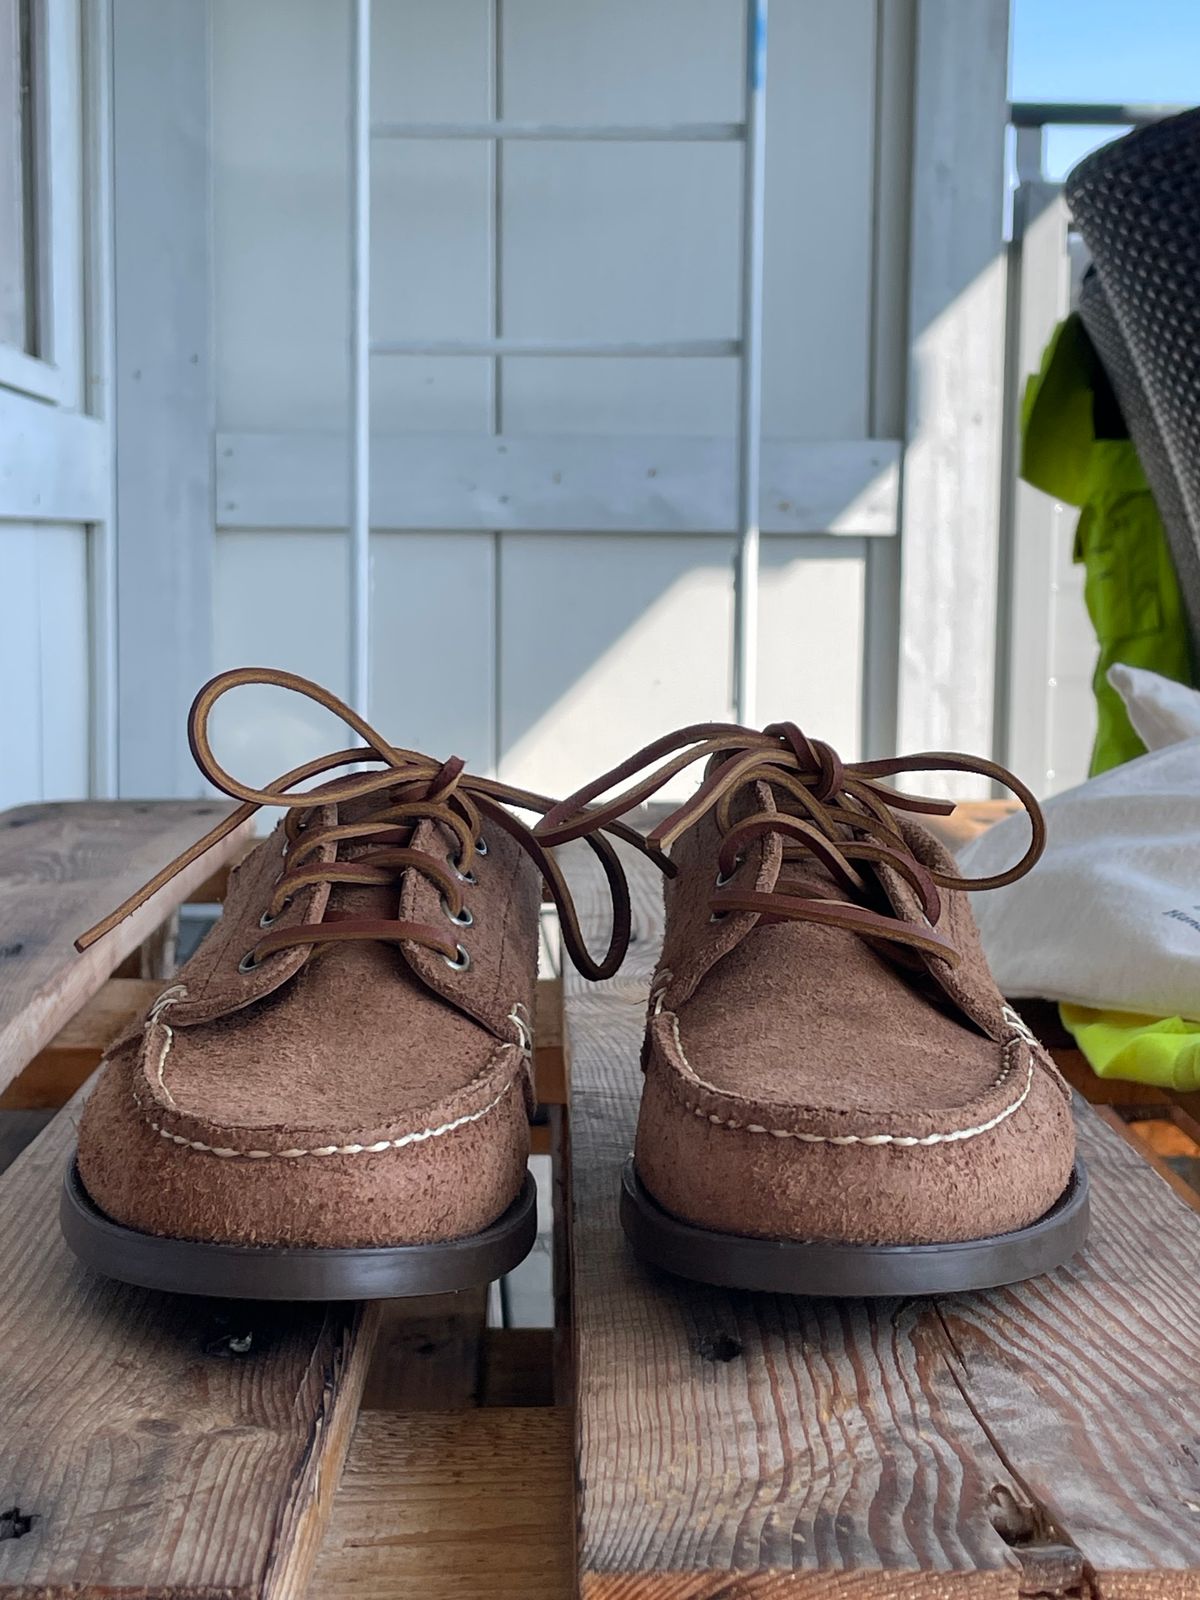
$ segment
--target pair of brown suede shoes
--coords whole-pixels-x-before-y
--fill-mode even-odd
[[[963,891],[1012,881],[1036,861],[1044,835],[1036,801],[993,763],[940,755],[850,765],[788,723],[757,731],[710,723],[672,733],[559,804],[389,744],[334,696],[289,673],[248,669],[218,676],[195,699],[188,732],[204,776],[242,805],[81,943],[89,943],[261,805],[283,807],[286,819],[233,872],[221,921],[141,1021],[116,1042],[85,1109],[61,1207],[65,1236],[86,1264],[122,1281],[189,1293],[291,1299],[421,1295],[485,1282],[512,1268],[533,1244],[536,1206],[527,1168],[532,1016],[542,892],[557,904],[567,954],[589,979],[613,976],[629,943],[629,895],[616,840],[647,852],[666,873],[666,935],[651,993],[643,1060],[646,1076],[635,1154],[625,1171],[621,1218],[637,1253],[657,1266],[707,1282],[793,1293],[893,1294],[976,1288],[1026,1277],[1065,1261],[1087,1234],[1087,1179],[1076,1161],[1068,1091],[1046,1053],[995,989]],[[247,682],[293,689],[339,715],[366,744],[303,765],[261,791],[239,783],[214,760],[206,728],[217,699]],[[968,886],[918,816],[950,807],[898,793],[880,782],[900,771],[980,772],[1008,784],[1030,811],[1034,839],[1010,873]],[[603,959],[589,955],[553,846],[583,838],[600,859],[613,896],[613,933]],[[706,763],[698,791],[643,839],[623,818],[696,760]]]

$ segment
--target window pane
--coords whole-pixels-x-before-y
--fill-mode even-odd
[[[36,350],[36,323],[34,118],[32,72],[32,0],[0,0],[0,341],[31,353]]]

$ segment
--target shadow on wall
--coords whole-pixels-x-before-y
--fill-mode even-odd
[[[530,787],[563,790],[680,722],[727,716],[732,629],[731,540],[717,537],[546,535],[390,534],[375,536],[375,591],[393,598],[374,618],[372,721],[392,741],[437,755],[462,754],[476,771],[492,768],[499,748],[501,775]],[[857,753],[863,648],[864,540],[765,539],[762,566],[762,719],[790,715],[852,756]],[[259,663],[301,670],[341,692],[346,681],[343,631],[329,624],[345,601],[344,538],[331,534],[222,535],[217,592],[217,667]],[[270,690],[248,689],[218,706],[213,722],[217,747],[229,768],[251,781],[266,781],[342,738],[328,714]],[[309,575],[286,608],[263,608],[257,598],[278,560],[303,559]],[[502,643],[497,650],[497,612],[502,621]]]
[[[977,119],[981,173],[1004,146],[995,61],[1004,57],[1004,0],[922,0],[940,111],[920,130],[915,168],[930,192],[912,248],[924,275],[912,297],[906,273],[916,6],[819,3],[780,7],[773,19],[768,174],[766,426],[778,438],[843,441],[902,433],[910,303],[918,336],[913,405],[924,435],[908,464],[905,593],[915,599],[901,646],[911,693],[901,719],[907,743],[954,720],[944,687],[957,674],[991,723],[987,659],[995,620],[995,492],[991,456],[1002,347],[995,309],[1001,208],[980,224],[978,199],[945,156],[946,134],[965,104]],[[667,727],[728,711],[732,540],[717,535],[378,532],[374,539],[373,718],[387,737],[554,791],[567,787]],[[218,2],[212,15],[217,422],[227,435],[290,430],[293,440],[342,424],[345,308],[345,202],[345,16],[314,1]],[[726,333],[736,325],[737,184],[730,146],[558,146],[504,148],[500,261],[505,336],[654,337]],[[564,9],[547,0],[515,0],[504,8],[504,116],[519,120],[650,122],[740,115],[737,7],[693,0]],[[764,538],[760,716],[791,716],[853,757],[861,751],[864,699],[894,696],[896,560],[882,538]],[[417,142],[379,154],[372,318],[378,336],[476,339],[487,332],[488,149]],[[278,664],[345,688],[345,536],[285,522],[239,525],[237,509],[221,512],[214,561],[215,665]],[[732,396],[729,363],[592,362],[507,361],[499,384],[500,426],[514,436],[566,433],[729,435]],[[464,0],[442,9],[400,4],[383,10],[374,77],[380,117],[486,117],[486,5]],[[493,399],[488,363],[401,358],[374,363],[373,412],[383,454],[388,434],[486,433]],[[275,711],[246,697],[216,728],[229,766],[264,780],[340,738],[317,712]],[[987,746],[967,720],[961,742]]]

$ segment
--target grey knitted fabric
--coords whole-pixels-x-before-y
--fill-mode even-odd
[[[1197,109],[1142,129],[1093,153],[1075,168],[1065,183],[1070,212],[1091,253],[1097,272],[1085,285],[1079,310],[1111,381],[1164,522],[1189,617],[1196,659],[1200,661],[1200,113]]]

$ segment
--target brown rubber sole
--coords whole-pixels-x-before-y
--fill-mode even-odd
[[[536,1188],[528,1173],[518,1198],[498,1220],[476,1235],[438,1243],[352,1248],[317,1248],[233,1245],[165,1238],[126,1227],[107,1217],[90,1199],[73,1159],[65,1174],[60,1203],[60,1226],[68,1246],[88,1268],[106,1277],[152,1290],[222,1298],[289,1301],[333,1301],[421,1296],[483,1286],[513,1269],[531,1250],[537,1233]]]
[[[675,1275],[716,1286],[794,1295],[858,1298],[953,1293],[998,1287],[1049,1272],[1075,1255],[1086,1242],[1090,1219],[1088,1174],[1078,1159],[1065,1192],[1051,1209],[1033,1224],[1011,1233],[962,1242],[918,1245],[858,1245],[747,1237],[704,1229],[675,1218],[658,1205],[639,1179],[631,1156],[622,1171],[621,1224],[638,1258]]]

